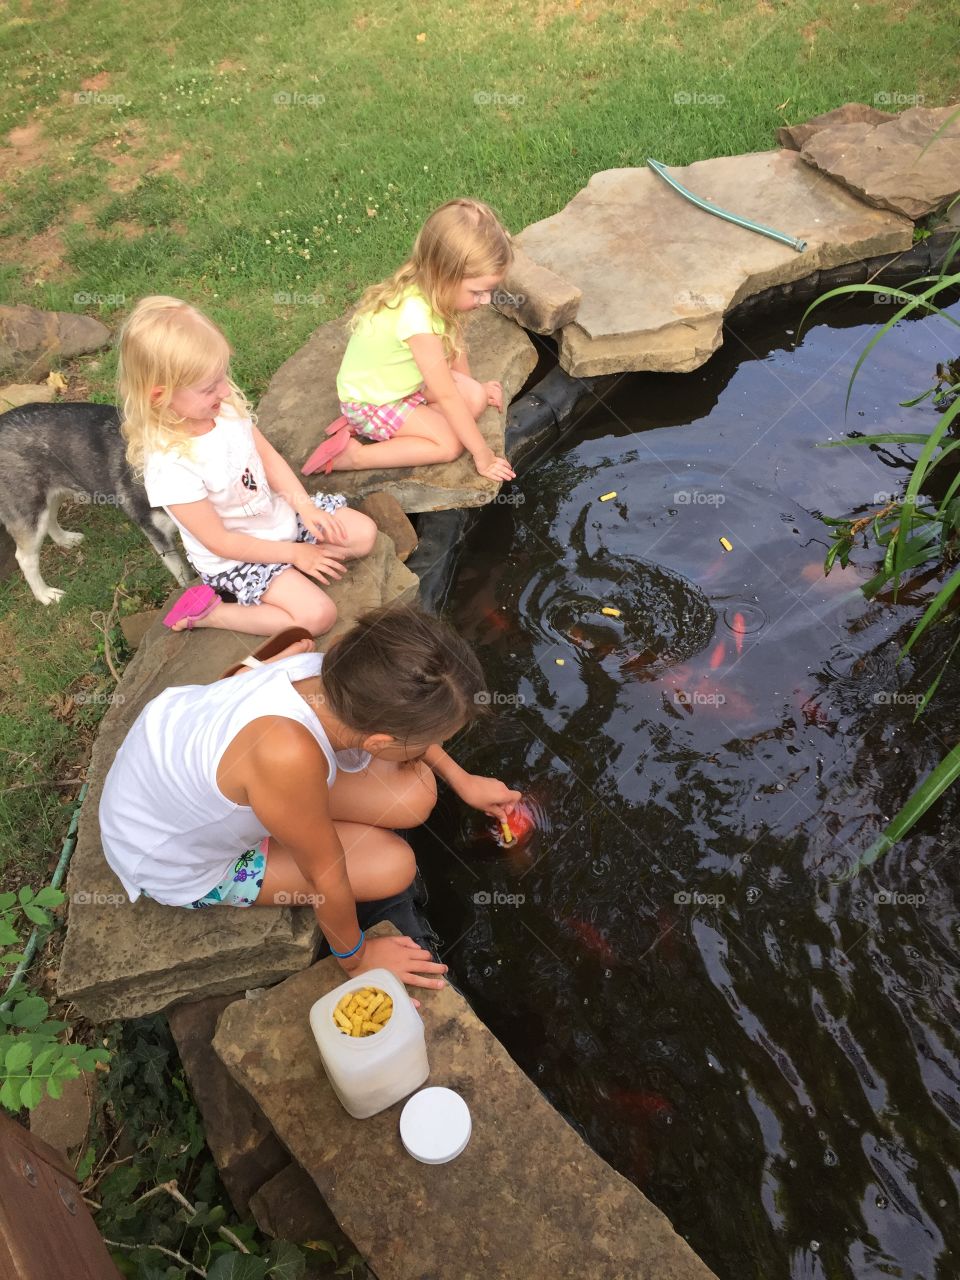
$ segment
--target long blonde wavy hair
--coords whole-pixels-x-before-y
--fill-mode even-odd
[[[172,297],[159,295],[145,297],[138,302],[122,327],[119,345],[118,396],[127,460],[140,472],[149,453],[174,449],[189,454],[193,436],[183,428],[183,419],[173,411],[170,402],[175,390],[195,387],[223,368],[232,391],[226,400],[239,416],[253,416],[245,396],[228,375],[229,362],[232,350],[223,332],[192,305]],[[153,390],[159,386],[162,393],[154,399]]]
[[[463,347],[462,318],[454,303],[463,279],[504,274],[512,261],[513,252],[509,234],[491,208],[483,202],[468,198],[457,198],[446,202],[430,215],[417,236],[410,258],[387,279],[368,288],[361,297],[353,324],[385,307],[396,306],[405,290],[415,287],[421,291],[433,312],[445,322],[444,349],[449,360],[459,355]]]

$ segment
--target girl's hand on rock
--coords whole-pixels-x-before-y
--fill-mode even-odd
[[[346,543],[348,539],[346,531],[342,523],[335,516],[321,511],[312,503],[307,503],[296,508],[299,516],[307,530],[322,542],[342,545]]]
[[[430,952],[408,937],[391,936],[366,939],[363,946],[356,955],[340,962],[341,966],[349,974],[379,967],[385,968],[407,985],[432,989],[443,988],[446,984],[440,976],[447,972],[447,966],[434,961]]]
[[[502,482],[506,482],[515,478],[515,473],[506,459],[491,454],[491,458],[488,462],[474,458],[478,473],[486,478]]]
[[[499,382],[492,381],[481,384],[486,393],[488,406],[496,408],[498,411],[502,411],[503,405],[503,397],[502,386]]]

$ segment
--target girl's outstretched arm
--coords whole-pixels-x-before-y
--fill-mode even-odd
[[[468,773],[452,759],[440,745],[434,744],[424,754],[423,759],[435,773],[445,781],[465,803],[497,818],[506,818],[521,799],[522,793],[511,789],[498,780]]]
[[[345,551],[340,547],[326,544],[318,545],[267,540],[226,528],[210,500],[205,498],[194,502],[173,504],[166,508],[176,521],[187,529],[207,551],[226,560],[260,564],[287,563],[316,578],[326,585],[331,578],[338,579],[345,573]]]
[[[309,890],[318,924],[334,951],[350,951],[360,938],[354,892],[347,874],[347,858],[329,811],[328,762],[317,742],[304,726],[287,718],[270,716],[253,721],[243,729],[229,749],[237,748],[237,763],[227,776],[217,778],[223,792],[236,802],[248,804],[272,836],[261,894],[269,904],[297,904],[297,894],[289,891],[303,881]],[[408,985],[435,988],[445,985],[441,976],[447,969],[409,937],[391,936],[366,940],[352,956],[338,961],[347,974],[384,966]],[[274,840],[282,847],[288,867],[293,860],[291,884],[271,872]]]
[[[472,456],[478,471],[484,475],[495,461],[502,461],[509,471],[509,465],[505,459],[499,460],[484,439],[468,406],[456,384],[445,354],[441,338],[432,334],[415,334],[406,340],[422,375],[430,398],[443,415],[461,444]]]
[[[268,483],[273,491],[283,497],[301,517],[307,528],[327,542],[345,544],[349,538],[341,521],[334,515],[318,511],[299,478],[281,455],[255,425],[252,430],[254,440]]]

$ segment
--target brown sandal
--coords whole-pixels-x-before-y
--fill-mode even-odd
[[[219,678],[223,679],[236,675],[242,671],[256,667],[278,655],[297,641],[306,639],[313,642],[314,637],[304,628],[295,626],[287,628],[267,640],[248,656],[224,671]]]

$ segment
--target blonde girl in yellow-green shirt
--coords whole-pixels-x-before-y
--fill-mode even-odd
[[[513,258],[509,235],[487,204],[471,199],[454,199],[437,209],[427,220],[416,239],[411,257],[387,280],[368,289],[361,300],[336,381],[343,416],[328,428],[328,436],[302,468],[303,472],[411,466],[452,461],[468,450],[480,475],[501,482],[515,478],[507,459],[494,455],[475,423],[487,406],[504,407],[499,382],[480,383],[471,376],[462,335],[462,315],[488,302]]]

